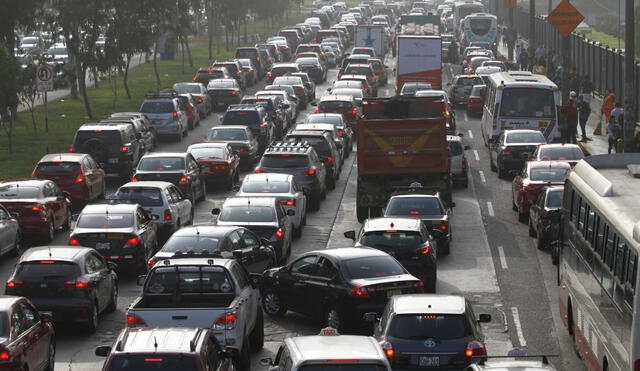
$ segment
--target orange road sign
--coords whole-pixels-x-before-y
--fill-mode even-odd
[[[558,6],[547,16],[546,21],[552,25],[559,32],[566,37],[584,20],[584,16],[567,0],[562,0]]]

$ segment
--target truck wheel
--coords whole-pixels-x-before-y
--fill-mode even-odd
[[[251,345],[248,337],[244,337],[243,342],[243,346],[238,355],[233,358],[233,363],[237,371],[250,371],[251,367],[251,363],[250,354],[249,350]]]
[[[368,216],[368,208],[366,207],[358,207],[356,209],[357,215],[357,219],[361,224]]]
[[[258,307],[258,312],[255,325],[250,335],[250,339],[251,349],[254,352],[260,351],[264,345],[264,319],[262,309]]]

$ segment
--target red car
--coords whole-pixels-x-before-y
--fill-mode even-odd
[[[485,101],[486,85],[474,85],[471,90],[470,94],[467,100],[467,114],[470,116],[482,116],[484,103]]]
[[[528,217],[529,209],[540,193],[546,186],[559,185],[563,185],[567,174],[570,169],[570,165],[566,162],[554,161],[530,161],[525,163],[522,171],[514,179],[512,183],[512,202],[513,210],[518,212],[518,218],[520,222],[526,222]]]
[[[197,104],[193,96],[189,92],[184,94],[179,94],[178,97],[185,112],[187,116],[188,120],[188,128],[192,129],[196,126],[200,126],[200,116],[197,108]]]
[[[106,191],[106,175],[104,170],[100,168],[95,160],[89,154],[77,153],[61,153],[59,154],[47,154],[40,160],[32,173],[33,177],[39,179],[46,179],[54,182],[64,191],[69,192],[72,203],[86,204],[93,200],[103,198]]]
[[[23,234],[36,233],[44,236],[47,243],[51,242],[57,229],[69,230],[71,218],[71,207],[70,194],[60,189],[53,181],[34,179],[20,179],[0,182],[0,202],[8,211],[16,216]]]
[[[239,183],[239,172],[240,158],[238,154],[232,149],[228,143],[208,143],[196,143],[189,146],[187,150],[195,159],[198,164],[201,168],[201,176],[203,180],[210,182],[220,182],[224,184],[227,189],[232,189],[235,184]]]
[[[572,168],[582,159],[585,157],[583,152],[577,144],[565,144],[556,143],[552,144],[540,144],[532,154],[531,159],[535,161],[561,161],[569,163]]]
[[[317,106],[317,108],[313,113],[340,113],[349,124],[356,125],[357,121],[361,114],[357,104],[353,96],[349,95],[324,95],[321,99]]]

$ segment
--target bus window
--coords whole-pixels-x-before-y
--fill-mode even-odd
[[[601,219],[599,215],[597,218],[595,230],[596,230],[596,237],[597,235],[594,245],[594,249],[598,255],[602,257],[603,256],[605,240],[605,225],[602,219]]]
[[[576,219],[577,221],[578,230],[582,233],[584,233],[584,226],[586,218],[586,203],[583,203],[581,197],[578,202],[578,214]]]
[[[636,277],[637,255],[634,251],[630,251],[629,258],[627,263],[627,267],[626,282],[628,284],[635,289],[636,283]]]
[[[612,228],[608,228],[607,241],[605,247],[605,252],[604,261],[606,266],[613,270],[614,249],[617,239],[616,235]]]
[[[574,191],[572,191],[572,203],[571,207],[570,220],[574,221],[574,225],[578,217],[578,213],[580,202],[580,198],[578,194]]]
[[[616,257],[614,275],[621,281],[619,282],[624,282],[625,277],[624,274],[624,268],[626,268],[626,264],[625,258],[627,250],[626,243],[620,238],[616,247]]]
[[[528,117],[555,119],[555,105],[554,94],[551,89],[531,88],[519,88],[513,87],[504,89],[502,95],[500,114],[501,117],[511,117],[515,118],[520,117],[524,118]]]

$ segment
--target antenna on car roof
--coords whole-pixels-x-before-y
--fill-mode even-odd
[[[48,250],[49,258],[53,257],[52,256],[52,254],[50,246],[48,246]]]
[[[199,238],[200,233],[197,227],[198,226],[194,226],[194,229],[195,227],[197,237]]]
[[[154,334],[154,352],[157,352],[158,346],[156,337]]]

